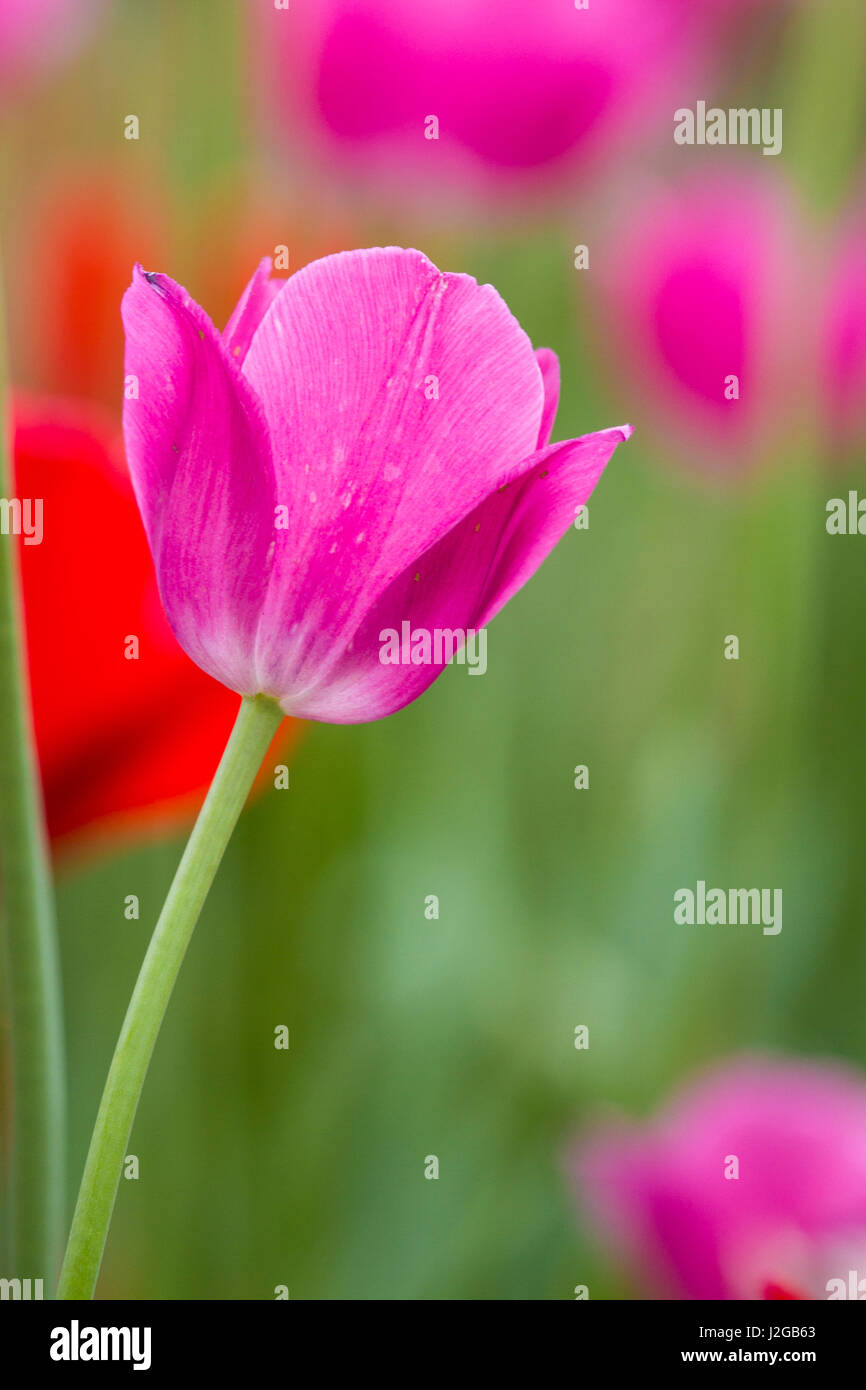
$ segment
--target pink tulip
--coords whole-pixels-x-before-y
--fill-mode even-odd
[[[103,5],[103,0],[38,0],[0,0],[0,92],[63,60],[83,39]]]
[[[261,262],[222,336],[179,285],[137,268],[123,302],[127,380],[137,380],[139,395],[123,405],[127,454],[166,613],[180,644],[201,668],[240,694],[272,696],[288,714],[341,724],[383,717],[418,697],[440,673],[443,663],[382,663],[381,630],[479,630],[527,580],[570,525],[628,426],[549,445],[559,386],[557,358],[547,350],[536,352],[496,291],[464,275],[442,274],[420,252],[391,248],[348,252],[318,260],[284,281],[269,279],[269,261]]]
[[[682,0],[605,0],[580,10],[571,0],[358,0],[317,0],[317,4],[284,10],[265,4],[259,9],[260,67],[268,70],[271,101],[268,119],[275,133],[297,151],[299,135],[316,148],[322,160],[342,159],[344,174],[374,172],[403,191],[407,177],[432,188],[453,179],[525,188],[527,179],[563,175],[610,148],[611,143],[663,119],[668,128],[675,104],[670,84],[692,49],[695,26],[691,7]],[[438,121],[437,138],[431,138],[428,119]]]
[[[866,440],[866,211],[862,211],[846,231],[836,252],[822,326],[822,378],[825,431],[834,450],[843,452],[854,449]]]
[[[792,417],[792,405],[810,385],[804,351],[809,335],[808,285],[801,274],[794,217],[785,191],[770,174],[704,171],[676,186],[631,199],[616,234],[603,239],[594,262],[596,304],[619,372],[628,390],[641,396],[642,413],[653,426],[663,452],[724,473],[738,471],[759,457],[781,426]]]
[[[612,1127],[583,1139],[574,1150],[570,1167],[579,1203],[629,1267],[646,1296],[688,1299],[819,1299],[866,1296],[866,1080],[835,1064],[746,1058],[723,1066],[693,1084],[653,1123],[640,1127]]]

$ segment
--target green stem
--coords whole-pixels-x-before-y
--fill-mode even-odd
[[[57,1292],[59,1300],[89,1299],[93,1296],[133,1121],[156,1039],[191,935],[253,781],[283,715],[277,704],[267,697],[243,698],[236,723],[177,871],[154,932],[122,1026],[95,1123]]]
[[[41,1278],[51,1287],[60,1250],[65,1182],[65,1072],[62,998],[50,863],[44,826],[40,782],[30,714],[17,543],[11,534],[0,534],[0,860],[8,988],[11,1019],[14,1112],[9,1251],[9,1277]],[[0,496],[10,502],[15,496],[7,404],[2,309],[0,302]]]

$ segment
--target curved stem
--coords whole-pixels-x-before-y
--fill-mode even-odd
[[[0,871],[12,1043],[14,1115],[9,1253],[9,1275],[21,1278],[41,1278],[52,1286],[60,1248],[65,1184],[65,1072],[62,997],[50,862],[44,828],[41,789],[30,714],[17,542],[8,523],[0,535]],[[0,498],[14,506],[14,488],[7,406],[2,315],[0,303]],[[3,510],[7,522],[20,514],[11,506]]]
[[[283,714],[269,697],[243,698],[236,723],[173,881],[136,982],[113,1057],[94,1128],[57,1291],[58,1299],[90,1299],[96,1284],[132,1124],[156,1039],[191,935],[253,781]]]

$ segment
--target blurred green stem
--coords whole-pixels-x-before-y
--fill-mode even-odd
[[[9,525],[9,534],[0,534],[0,860],[13,1061],[13,1142],[8,1276],[43,1279],[52,1286],[60,1249],[65,1181],[65,1073],[61,985],[50,866],[30,711],[17,545]],[[5,342],[0,302],[0,497],[10,502],[14,497],[10,423],[6,395]]]
[[[243,698],[236,723],[177,871],[155,929],[122,1026],[95,1123],[56,1297],[68,1300],[91,1298],[96,1284],[130,1132],[155,1042],[194,927],[255,777],[283,715],[277,703],[266,697]]]
[[[852,191],[858,171],[858,157],[866,109],[866,84],[863,79],[866,45],[863,0],[822,0],[818,3],[802,4],[790,16],[788,44],[783,70],[787,77],[783,98],[786,159],[810,197],[820,208],[831,213]]]

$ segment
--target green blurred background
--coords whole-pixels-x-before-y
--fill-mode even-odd
[[[745,1048],[828,1055],[866,1066],[866,942],[862,901],[865,673],[862,539],[826,536],[824,502],[857,481],[828,478],[804,428],[744,484],[725,488],[669,464],[597,350],[593,316],[570,264],[582,200],[525,218],[461,212],[438,225],[381,210],[373,195],[344,204],[261,155],[247,101],[241,12],[232,4],[121,4],[87,53],[5,116],[6,156],[22,205],[4,210],[13,255],[27,263],[22,224],[57,170],[115,166],[121,187],[152,179],[162,192],[172,264],[159,265],[199,296],[198,262],[222,234],[200,211],[214,197],[244,199],[252,183],[285,217],[268,224],[264,255],[289,222],[347,245],[414,241],[441,264],[493,281],[534,341],[560,353],[563,387],[556,439],[631,419],[637,434],[616,456],[591,502],[589,530],[572,532],[491,627],[483,681],[455,666],[415,705],[376,725],[309,728],[291,758],[291,789],[267,791],[246,811],[198,927],[156,1050],[131,1141],[141,1178],[122,1182],[99,1289],[101,1298],[270,1298],[281,1283],[298,1299],[563,1299],[584,1282],[595,1299],[630,1293],[575,1214],[562,1160],[574,1132],[615,1108],[645,1114],[698,1065]],[[183,837],[61,863],[59,890],[71,1085],[71,1208],[108,1062],[144,950],[182,848]],[[702,877],[708,884],[782,886],[785,928],[774,938],[752,928],[681,930],[672,923],[672,893]],[[793,88],[800,72],[825,70],[840,34],[797,19],[761,50],[776,93]],[[817,208],[830,202],[824,158],[814,159],[791,114],[788,159]],[[126,111],[139,112],[146,139],[124,148],[118,130]],[[722,659],[725,634],[740,635],[740,661]],[[124,897],[140,896],[141,920],[124,919]],[[589,765],[590,789],[574,790],[575,765]],[[13,286],[13,329],[30,311]],[[273,1048],[278,1024],[290,1027],[290,1051]],[[425,1156],[439,1157],[439,1181],[424,1180]],[[425,919],[426,895],[439,895],[439,920]],[[590,1028],[589,1050],[573,1047],[578,1024]]]

